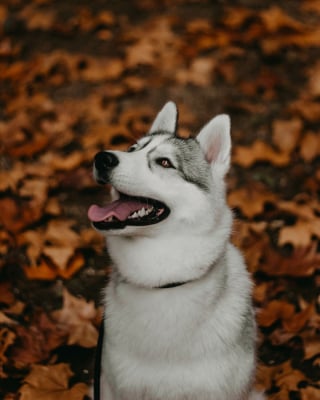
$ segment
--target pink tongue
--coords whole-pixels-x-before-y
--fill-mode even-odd
[[[139,210],[144,207],[144,208],[148,208],[150,206],[147,204],[136,200],[120,199],[111,203],[104,207],[100,207],[97,205],[91,205],[88,211],[88,215],[89,219],[93,222],[100,222],[105,220],[112,216],[113,216],[119,220],[122,221],[126,220],[132,213]]]

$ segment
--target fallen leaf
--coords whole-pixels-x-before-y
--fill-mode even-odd
[[[256,183],[252,183],[251,185],[238,189],[232,191],[228,196],[228,202],[231,208],[238,208],[245,217],[252,218],[255,216],[259,215],[264,212],[266,203],[270,203],[273,204],[277,202],[277,197],[271,192],[266,189],[263,185]]]
[[[300,154],[303,160],[307,162],[309,162],[313,161],[316,157],[320,155],[320,144],[319,133],[307,132],[303,137],[301,143],[300,150]]]
[[[293,317],[295,310],[293,305],[284,301],[274,300],[270,302],[258,313],[257,318],[259,325],[265,327],[271,326],[274,323],[279,320],[288,319]]]
[[[4,365],[7,361],[8,357],[7,352],[10,347],[14,342],[16,337],[16,334],[8,328],[3,326],[1,327],[0,328],[0,378],[6,378],[8,373],[3,370]]]
[[[314,218],[314,220],[298,220],[294,225],[290,226],[285,226],[280,230],[278,242],[280,246],[282,246],[288,243],[292,244],[295,247],[300,247],[305,248],[309,246],[312,242],[313,236],[316,236],[319,240],[320,236],[320,218]]]
[[[21,200],[23,199],[16,200],[10,197],[4,197],[0,199],[0,206],[1,212],[0,221],[9,232],[19,232],[30,224],[34,223],[39,220],[42,215],[42,210],[39,206],[34,204],[29,200]]]
[[[59,364],[46,366],[40,365],[33,365],[30,372],[25,379],[25,382],[19,391],[20,397],[21,400],[83,400],[84,396],[88,394],[88,386],[82,383],[77,383],[70,388],[69,387],[69,379],[74,375],[68,364],[61,363]]]
[[[44,312],[40,312],[34,316],[32,322],[27,326],[18,325],[15,330],[19,338],[19,341],[12,350],[11,358],[16,362],[24,364],[31,364],[44,361],[48,359],[52,351],[66,342],[65,341],[68,333],[59,326]]]
[[[46,260],[42,258],[36,264],[28,265],[24,265],[23,268],[25,275],[26,273],[27,278],[33,280],[33,279],[46,280],[52,280],[56,278],[58,274],[56,268],[50,263]]]
[[[17,322],[7,316],[4,312],[0,311],[0,324],[9,325],[16,324]]]
[[[319,400],[319,388],[311,385],[306,386],[308,387],[302,387],[299,391],[299,392],[301,396],[301,400]]]
[[[251,146],[236,146],[234,154],[234,162],[239,165],[243,167],[248,168],[258,162],[268,162],[278,167],[283,167],[289,164],[290,159],[289,155],[283,152],[277,152],[270,146],[264,142],[260,140],[256,140]]]
[[[60,269],[65,270],[66,270],[69,261],[73,255],[74,253],[74,248],[69,246],[68,247],[62,246],[45,246],[43,249],[43,254],[49,258],[53,263],[56,266]]]
[[[288,111],[291,113],[300,115],[302,117],[308,121],[313,122],[318,122],[319,117],[320,113],[320,104],[319,102],[310,100],[306,98],[302,98],[292,102],[290,104],[288,107]],[[319,32],[319,37],[320,35],[320,30]]]
[[[293,118],[292,120],[275,120],[273,123],[273,131],[272,140],[279,150],[286,153],[291,153],[296,147],[298,143],[301,133],[303,125],[301,119],[297,118]]]
[[[93,301],[88,302],[82,298],[77,298],[73,296],[66,290],[63,291],[63,306],[61,310],[53,311],[52,316],[56,322],[63,330],[68,332],[68,344],[77,344],[84,347],[95,347],[98,339],[98,332],[93,323],[96,319],[98,314],[97,309],[95,309]]]
[[[317,62],[309,68],[308,75],[309,80],[309,84],[308,93],[310,93],[315,98],[320,95],[320,62]]]
[[[177,81],[182,84],[186,84],[190,83],[201,87],[205,87],[211,84],[213,79],[213,74],[214,68],[216,64],[216,61],[210,57],[201,57],[203,58],[198,58],[194,60],[191,64],[188,69],[181,69],[177,71],[176,76]]]
[[[64,247],[64,246],[73,247],[78,246],[80,242],[80,238],[79,234],[74,231],[72,228],[76,221],[64,219],[56,219],[49,221],[47,229],[44,235],[46,241],[50,242],[52,245]]]
[[[315,242],[306,247],[298,247],[294,248],[293,252],[290,256],[284,257],[269,246],[263,255],[263,262],[260,263],[259,270],[271,276],[305,277],[312,276],[318,268],[320,260],[320,256],[317,250],[317,245]]]
[[[290,30],[293,32],[305,32],[305,25],[287,14],[283,9],[277,6],[272,6],[267,9],[262,11],[259,15],[267,31],[267,32],[274,33],[278,32],[283,29]]]
[[[289,317],[284,318],[282,322],[283,326],[283,327],[287,332],[292,333],[299,334],[301,330],[305,327],[310,318],[311,314],[315,313],[314,312],[314,305],[311,303],[303,310],[299,312],[294,314],[291,318]]]

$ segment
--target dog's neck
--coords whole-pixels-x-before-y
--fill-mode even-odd
[[[180,285],[198,279],[205,274],[208,270],[220,257],[224,251],[230,235],[230,224],[226,224],[205,235],[185,234],[182,232],[178,235],[173,235],[161,236],[157,238],[139,237],[130,238],[120,237],[110,237],[108,240],[108,247],[110,255],[120,275],[127,281],[139,286],[151,288],[164,288],[168,285]]]

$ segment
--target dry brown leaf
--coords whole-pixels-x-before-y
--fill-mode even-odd
[[[290,158],[288,154],[282,152],[282,153],[276,151],[270,146],[264,142],[260,140],[256,140],[251,146],[236,146],[234,154],[234,162],[242,166],[242,167],[249,168],[257,162],[269,162],[275,166],[279,167],[283,167],[289,164]]]
[[[190,83],[201,87],[205,87],[211,84],[213,77],[213,73],[216,63],[214,59],[210,57],[201,57],[203,58],[198,58],[193,61],[188,69],[179,69],[176,74],[176,78],[178,82],[182,84],[186,84]]]
[[[1,326],[3,327],[0,327],[0,378],[4,378],[7,377],[7,373],[3,371],[3,366],[6,362],[8,357],[6,354],[10,346],[14,343],[16,336],[17,335],[8,328],[6,327]]]
[[[101,253],[103,250],[105,246],[105,241],[102,235],[97,234],[92,228],[86,228],[88,229],[83,229],[80,234],[81,235],[82,247],[86,247],[93,248],[97,253]]]
[[[20,388],[19,392],[21,400],[83,400],[85,395],[88,394],[88,387],[82,383],[77,383],[69,389],[69,379],[74,375],[68,364],[61,363],[54,365],[47,366],[39,365],[33,365],[31,371],[25,379],[24,385]]]
[[[320,96],[320,62],[318,62],[313,65],[310,68],[308,72],[309,81],[309,85],[308,92],[314,97]]]
[[[74,248],[70,246],[45,246],[42,253],[49,258],[56,267],[62,270],[66,270],[69,261],[73,255],[74,253]]]
[[[166,16],[159,16],[156,18],[152,18],[143,26],[137,26],[129,32],[127,32],[127,40],[131,41],[131,45],[125,48],[126,56],[125,63],[128,68],[135,68],[140,65],[147,65],[153,67],[160,63],[162,66],[162,75],[171,74],[178,62],[179,58],[180,38],[172,31],[170,17]]]
[[[277,203],[277,208],[282,211],[286,212],[299,217],[305,220],[314,220],[317,214],[320,210],[320,203],[315,199],[308,196],[297,196],[291,201],[281,201]]]
[[[307,132],[303,137],[301,143],[300,150],[300,154],[303,160],[307,162],[309,162],[313,161],[316,157],[320,155],[320,140],[319,133]]]
[[[6,305],[12,305],[15,301],[15,296],[13,295],[12,286],[7,282],[0,282],[0,303],[2,303]]]
[[[58,216],[62,211],[61,205],[59,201],[56,197],[51,197],[53,196],[49,197],[45,206],[45,213],[49,214],[53,216]]]
[[[10,197],[4,197],[0,199],[0,210],[1,208],[0,223],[10,232],[18,232],[30,224],[35,223],[42,215],[42,209],[38,205],[34,205],[31,201],[25,201],[21,199],[19,201],[14,199]]]
[[[80,238],[79,234],[75,232],[72,228],[73,224],[74,226],[76,221],[70,220],[57,219],[59,220],[51,220],[48,224],[47,229],[45,233],[45,240],[49,241],[53,245],[60,246],[77,247],[80,243]]]
[[[297,114],[301,116],[308,121],[313,122],[318,122],[320,113],[320,104],[319,102],[310,100],[306,98],[302,98],[295,101],[291,102],[289,106],[288,107],[288,111],[292,113]],[[320,30],[318,39],[319,41],[320,34]]]
[[[264,253],[264,260],[260,264],[260,270],[271,276],[281,276],[304,277],[312,276],[319,267],[320,255],[317,251],[317,245],[314,241],[312,245],[304,248],[300,247],[294,248],[292,255],[285,257],[281,256],[280,254],[269,247]]]
[[[302,126],[302,120],[298,118],[294,118],[290,120],[275,120],[273,123],[273,133],[272,138],[273,142],[281,152],[290,153],[296,148],[301,134]]]
[[[292,244],[295,247],[300,247],[305,248],[309,246],[312,242],[313,236],[316,236],[319,240],[320,236],[320,218],[315,218],[312,220],[305,220],[299,219],[294,225],[290,226],[285,226],[280,230],[279,235],[278,242],[280,246],[282,246],[288,243]]]
[[[306,0],[301,4],[302,8],[303,11],[314,12],[320,14],[320,1],[318,0]]]
[[[249,218],[252,218],[264,212],[265,206],[268,203],[274,204],[278,201],[276,195],[266,189],[263,185],[256,183],[252,183],[252,184],[242,188],[234,190],[228,195],[228,202],[231,208],[236,208],[240,209],[242,214]]]
[[[90,82],[98,82],[106,80],[114,80],[120,77],[124,70],[124,64],[122,60],[116,58],[112,59],[97,59],[91,58],[88,62],[88,67],[84,69],[81,73],[81,78]]]
[[[47,261],[45,259],[41,258],[39,262],[37,264],[33,264],[29,266],[24,265],[23,268],[25,274],[28,279],[50,280],[52,280],[56,278],[58,274],[56,269]]]
[[[52,151],[47,151],[41,158],[41,162],[50,167],[50,170],[63,171],[69,171],[74,169],[80,166],[80,165],[84,160],[84,156],[85,156],[82,152],[76,151],[73,152],[67,156],[62,155],[57,152]]]
[[[313,315],[314,311],[314,306],[313,304],[309,304],[305,309],[299,312],[294,314],[291,318],[289,317],[285,317],[282,322],[283,327],[286,331],[286,332],[298,334],[305,326],[309,320],[312,313]]]
[[[293,32],[305,32],[306,26],[297,20],[290,16],[281,8],[277,6],[273,6],[268,9],[264,10],[260,13],[260,17],[267,31],[267,32],[274,33],[278,32],[284,29],[290,30]]]
[[[257,316],[258,324],[261,326],[266,327],[271,326],[275,322],[279,320],[289,319],[293,317],[295,311],[295,307],[291,304],[284,301],[274,300],[267,304],[267,306],[260,310]]]
[[[253,11],[247,8],[243,7],[229,7],[223,20],[224,24],[229,27],[233,29],[238,29],[242,27],[246,22],[249,18],[251,18],[256,15]]]
[[[36,203],[39,207],[43,207],[47,199],[48,195],[49,183],[47,179],[35,178],[31,179],[27,179],[23,180],[23,185],[19,188],[18,192],[21,197],[31,198],[34,204]]]
[[[1,171],[0,172],[0,192],[9,189],[16,190],[18,183],[24,178],[25,174],[25,169],[23,163],[19,162],[15,162],[15,164],[10,169],[6,170],[5,169],[3,164]]]
[[[0,324],[9,325],[13,325],[17,323],[17,322],[10,318],[3,312],[0,309]]]
[[[310,386],[304,387],[299,390],[299,392],[301,396],[301,400],[319,400],[319,388],[311,385]]]
[[[270,246],[270,241],[268,236],[266,232],[267,223],[265,221],[257,222],[246,222],[242,221],[237,223],[237,220],[233,229],[232,242],[243,251],[248,269],[253,275],[260,267],[261,261],[266,248],[267,250]]]
[[[50,138],[42,133],[35,133],[30,141],[26,141],[15,147],[8,149],[8,154],[14,157],[20,157],[22,156],[27,157],[31,157],[40,152],[44,150],[49,146]]]
[[[47,360],[53,350],[65,343],[65,341],[68,333],[59,326],[50,318],[43,311],[34,316],[33,320],[29,326],[25,326],[19,325],[15,328],[17,336],[19,337],[19,341],[12,350],[11,358],[16,362],[24,364],[30,364]]]
[[[95,347],[98,339],[98,332],[92,322],[96,320],[98,312],[95,308],[93,301],[88,302],[82,298],[77,298],[73,296],[66,290],[63,291],[63,309],[52,312],[52,316],[57,323],[63,330],[68,332],[68,344],[77,344],[84,347]]]
[[[275,394],[268,396],[268,399],[273,400],[280,400],[289,399],[289,392],[297,390],[299,382],[305,379],[304,375],[300,371],[293,369],[290,361],[274,366],[269,366],[259,365],[258,369],[257,378],[257,386],[259,390],[263,391],[267,388],[271,388],[275,384],[280,387]]]
[[[29,30],[48,30],[52,28],[56,17],[56,11],[51,9],[50,10],[46,9],[45,11],[38,8],[37,4],[32,3],[25,6],[19,14],[19,17],[25,21],[26,25]]]

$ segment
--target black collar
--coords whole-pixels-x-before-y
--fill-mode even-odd
[[[100,325],[99,332],[98,341],[95,353],[94,374],[94,385],[93,387],[94,391],[93,395],[94,393],[93,399],[96,400],[100,400],[101,398],[101,370],[102,352],[104,333],[104,316],[102,316],[102,320]]]
[[[155,289],[161,289],[174,288],[180,286],[181,286],[190,282],[192,281],[187,281],[183,282],[176,282],[168,283],[168,284],[152,288]]]

